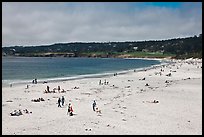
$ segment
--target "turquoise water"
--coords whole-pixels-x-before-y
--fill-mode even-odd
[[[40,81],[41,80],[54,79],[58,79],[88,76],[91,75],[96,75],[110,73],[115,73],[119,71],[122,71],[147,67],[154,65],[160,64],[162,62],[155,60],[133,59],[111,58],[73,58],[55,57],[51,58],[41,57],[3,57],[2,60],[2,83],[5,84],[26,81],[31,83],[34,78],[36,78]]]

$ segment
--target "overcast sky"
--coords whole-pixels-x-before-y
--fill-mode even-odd
[[[34,45],[44,45],[56,43],[81,42],[91,42],[126,41],[157,40],[184,37],[197,35],[202,33],[202,2],[165,2],[161,3],[145,2],[116,2],[110,3],[98,2],[94,3],[82,2],[65,2],[55,3],[57,2],[43,3],[20,2],[16,3],[8,2],[2,2],[2,46],[6,46],[21,45],[25,46]]]

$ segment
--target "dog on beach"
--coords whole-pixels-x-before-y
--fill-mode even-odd
[[[96,106],[96,111],[95,109],[96,113],[102,114],[100,113],[102,113],[100,109],[97,107]]]

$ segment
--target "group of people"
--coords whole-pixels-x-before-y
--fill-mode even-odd
[[[59,94],[61,89],[59,85],[58,87],[53,89],[53,91],[50,91],[50,87],[48,86],[47,85],[47,90],[45,90],[45,93],[56,93],[55,90],[58,90]],[[62,92],[64,92],[64,89],[62,89]]]
[[[47,91],[46,89],[44,93],[55,93],[55,91],[51,91],[49,86],[47,86]]]
[[[65,99],[63,95],[61,100],[61,98],[58,98],[58,107],[61,107],[64,106]],[[62,106],[61,105],[62,102]]]
[[[37,78],[33,79],[32,83],[35,84],[37,84],[37,79],[35,79]]]
[[[62,98],[58,98],[58,107],[61,107],[64,106],[65,99],[63,95]],[[68,108],[67,115],[72,116],[73,116],[73,108],[70,102],[68,105]],[[95,106],[97,105],[95,99],[92,105],[93,109],[93,111],[97,111],[98,108]],[[62,102],[62,106],[61,105]]]
[[[61,107],[64,106],[65,99],[63,95],[62,98],[58,98],[58,107]],[[67,116],[69,114],[71,116],[73,116],[73,109],[71,103],[69,103],[68,106]],[[61,105],[62,103],[62,106]]]
[[[114,72],[114,76],[117,76],[119,74],[115,73]]]
[[[99,85],[104,85],[102,84],[107,85],[109,84],[108,80],[107,82],[105,78],[105,81],[102,83],[101,79],[99,82]]]

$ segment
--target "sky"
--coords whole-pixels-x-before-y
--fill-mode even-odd
[[[57,43],[82,42],[98,42],[121,41],[133,41],[156,40],[186,37],[202,34],[202,2],[2,2],[2,46],[28,46],[47,45]]]

